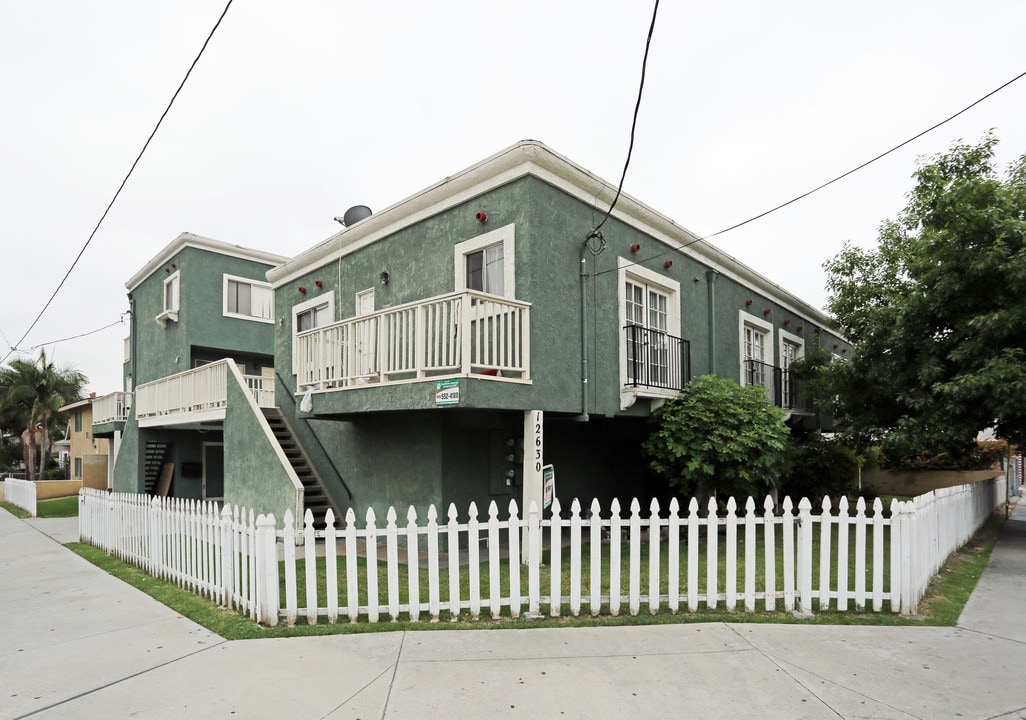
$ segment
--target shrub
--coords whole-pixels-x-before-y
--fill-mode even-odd
[[[697,378],[686,386],[679,396],[667,402],[653,414],[652,422],[657,426],[643,445],[651,470],[684,496],[706,496],[711,494],[761,497],[774,488],[784,467],[788,432],[783,422],[783,411],[768,402],[765,389],[760,386],[741,387],[736,381],[712,375]]]

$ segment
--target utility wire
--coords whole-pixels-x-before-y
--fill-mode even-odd
[[[635,108],[633,115],[628,152],[617,191],[604,217],[592,231],[588,234],[587,239],[597,236],[601,228],[609,217],[621,194],[627,172],[630,162],[633,149],[638,118],[645,81],[647,62],[659,5],[659,0],[655,0],[652,17],[646,41],[641,71],[641,75]]]
[[[69,268],[48,300],[29,327],[17,342],[11,346],[9,351],[0,362],[5,362],[15,351],[16,346],[22,343],[35,327],[52,303],[90,244],[130,178],[148,147],[177,98],[234,0],[228,0],[227,4],[205,40],[197,55],[193,60],[178,87],[157,122],[108,205]]]
[[[11,349],[15,352],[31,352],[37,349],[92,335],[115,326],[124,324],[124,315],[129,313],[123,313],[120,319],[99,328],[72,336],[63,338],[56,340],[37,344],[25,350],[20,350],[16,348]]]
[[[759,214],[711,234],[696,238],[688,242],[644,259],[630,262],[627,266],[637,265],[683,249],[695,244],[726,233],[762,218],[809,196],[839,181],[881,159],[951,121],[1026,76],[1024,71],[950,116],[867,161],[844,173],[804,193]],[[620,269],[615,268],[594,273],[593,276],[602,275]]]

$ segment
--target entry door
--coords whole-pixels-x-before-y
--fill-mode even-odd
[[[372,375],[377,373],[375,358],[377,342],[377,318],[369,318],[365,321],[357,323],[355,330],[355,375],[360,376]],[[372,315],[375,310],[375,292],[373,288],[356,294],[356,313],[357,317]]]
[[[204,500],[211,500],[224,501],[224,449],[223,443],[203,443],[203,490],[202,495]]]

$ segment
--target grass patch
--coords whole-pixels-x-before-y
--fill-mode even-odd
[[[13,515],[19,518],[24,519],[32,517],[30,513],[20,507],[8,502],[0,502],[0,507],[1,507]]]
[[[666,609],[652,616],[644,604],[638,616],[629,616],[625,606],[618,617],[606,616],[590,617],[585,603],[580,617],[566,616],[536,620],[504,618],[497,621],[487,620],[471,621],[466,614],[451,622],[388,622],[351,624],[344,619],[335,624],[319,623],[315,625],[298,624],[293,627],[266,628],[236,613],[219,607],[214,603],[166,581],[152,577],[141,570],[88,545],[73,543],[66,546],[104,570],[148,594],[194,622],[229,640],[305,636],[407,630],[491,629],[551,627],[627,626],[708,622],[888,626],[954,625],[987,564],[1003,520],[995,516],[990,519],[965,547],[955,552],[931,583],[915,617],[908,617],[889,612],[854,612],[822,611],[807,619],[799,619],[783,611],[746,613],[742,610],[731,612],[722,609],[672,614]]]
[[[56,518],[77,517],[79,513],[79,497],[76,495],[67,497],[44,500],[37,502],[37,517],[44,518]]]
[[[69,496],[71,497],[59,498],[37,501],[37,518],[55,518],[78,517],[79,501],[78,496]],[[26,510],[7,502],[0,502],[1,507],[17,517],[24,519],[32,517]]]

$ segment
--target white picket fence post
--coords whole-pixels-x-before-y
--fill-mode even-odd
[[[255,545],[257,592],[256,602],[258,622],[271,627],[278,625],[279,601],[279,582],[276,543],[275,518],[273,514],[258,515],[256,520]],[[292,528],[294,523],[286,521],[286,528]],[[291,545],[286,543],[286,549]]]

